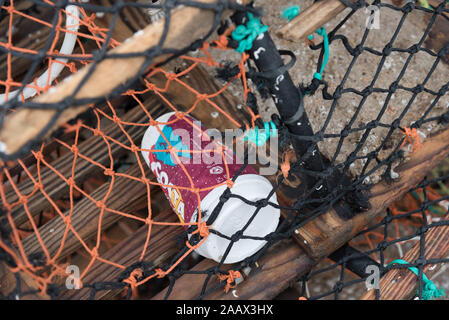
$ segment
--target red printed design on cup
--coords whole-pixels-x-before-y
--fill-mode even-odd
[[[150,168],[157,178],[158,183],[163,184],[163,190],[173,209],[178,215],[182,223],[191,223],[193,217],[199,206],[198,196],[192,189],[209,189],[199,192],[199,197],[201,201],[210,193],[214,186],[221,185],[233,177],[243,165],[237,163],[235,156],[230,150],[223,150],[224,157],[210,157],[220,161],[204,161],[204,150],[217,150],[218,143],[209,140],[204,128],[200,126],[199,122],[186,114],[183,119],[178,119],[174,113],[161,116],[157,120],[158,122],[169,123],[159,125],[160,133],[155,126],[148,129],[143,139],[142,148],[152,152],[142,152]],[[240,174],[257,174],[253,167],[247,166]],[[169,153],[170,146],[176,150],[176,157],[173,151]]]

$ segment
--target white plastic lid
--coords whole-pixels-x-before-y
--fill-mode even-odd
[[[224,235],[231,237],[237,232],[243,229],[255,212],[256,207],[245,203],[241,200],[231,196],[225,203],[222,208],[216,219],[209,228],[214,229]],[[235,182],[231,190],[232,194],[239,195],[252,202],[266,198],[272,190],[272,185],[267,179],[261,176],[253,174],[247,174],[238,177]],[[278,225],[280,216],[280,209],[268,205],[260,209],[250,224],[243,233],[244,236],[264,237],[275,230]],[[224,262],[227,264],[239,262],[259,251],[267,242],[263,240],[241,239],[234,243]],[[231,241],[227,239],[210,232],[208,237],[200,247],[196,249],[197,253],[220,263]],[[210,214],[219,202],[220,197],[226,189],[226,186],[221,186],[214,189],[202,200],[201,205],[202,212],[206,212]],[[276,194],[274,193],[269,201],[277,204]],[[203,216],[203,221],[207,221],[209,215]]]

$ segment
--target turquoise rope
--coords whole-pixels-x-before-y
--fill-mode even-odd
[[[438,298],[445,295],[445,293],[444,289],[438,290],[438,289],[434,283],[429,279],[427,277],[424,273],[423,275],[424,287],[423,286],[422,299],[425,300],[431,300],[435,298]],[[389,265],[396,264],[409,264],[409,263],[401,259],[397,259],[390,263]],[[409,270],[413,272],[416,276],[419,276],[419,272],[418,268],[414,267],[408,267]]]
[[[273,121],[269,121],[271,122],[265,122],[264,125],[264,130],[263,132],[259,131],[258,127],[251,129],[245,134],[244,141],[249,141],[255,144],[259,147],[263,146],[268,140],[271,137],[277,136],[277,129]]]
[[[281,18],[286,19],[287,19],[290,21],[294,19],[295,17],[299,15],[300,11],[300,6],[298,5],[293,5],[295,6],[291,6],[282,10]]]
[[[252,49],[253,42],[260,34],[264,33],[268,30],[268,26],[262,24],[259,18],[255,18],[252,13],[248,13],[248,17],[249,19],[246,25],[239,25],[232,33],[232,38],[240,43],[236,50],[240,53]]]
[[[317,34],[323,37],[324,49],[325,50],[323,62],[322,63],[320,72],[316,72],[313,77],[319,80],[322,80],[322,75],[323,71],[329,60],[329,41],[328,36],[324,27],[322,27],[316,31]],[[314,38],[313,34],[308,36],[309,40],[313,40]]]

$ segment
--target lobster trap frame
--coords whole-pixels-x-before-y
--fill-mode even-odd
[[[55,139],[60,141],[76,139],[82,125],[79,120],[62,137],[48,138],[49,129],[65,124],[91,107],[92,103],[101,103],[105,98],[133,106],[119,120],[112,118],[113,125],[94,133],[113,138],[117,145],[126,143],[127,138],[116,130],[116,124],[141,124],[146,114],[139,106],[132,105],[128,97],[110,96],[111,92],[124,92],[138,81],[148,84],[142,76],[152,65],[168,61],[173,51],[185,52],[195,39],[205,39],[217,28],[221,19],[247,2],[202,0],[172,11],[166,18],[171,24],[154,23],[137,32],[124,23],[119,34],[106,35],[123,42],[109,51],[103,50],[97,58],[66,80],[34,99],[33,103],[49,106],[48,108],[24,108],[7,116],[0,132],[0,140],[4,143],[2,151],[5,161],[21,155],[24,164],[37,160],[43,161],[43,155],[50,155],[58,149]],[[292,234],[292,238],[278,243],[279,250],[269,250],[259,258],[243,282],[239,282],[237,294],[215,289],[226,285],[217,277],[213,277],[215,271],[233,268],[206,259],[190,267],[188,272],[177,276],[166,272],[177,281],[170,287],[160,288],[154,280],[154,290],[146,295],[152,298],[194,299],[198,296],[209,299],[272,299],[286,290],[291,283],[307,273],[320,261],[332,255],[365,229],[373,226],[394,202],[424,180],[429,171],[441,163],[449,154],[449,130],[445,129],[427,139],[423,145],[411,158],[396,169],[400,179],[378,183],[370,189],[369,208],[348,219],[343,217],[330,205],[328,210],[301,223]],[[134,228],[122,223],[120,214],[101,218],[94,211],[99,203],[86,201],[71,213],[71,224],[85,240],[98,237],[98,220],[102,219],[102,229],[118,225],[122,232],[121,241],[101,255],[101,259],[129,268],[112,268],[107,263],[95,265],[82,281],[88,285],[101,277],[103,286],[86,286],[82,289],[54,293],[50,283],[38,284],[23,269],[11,274],[6,268],[1,280],[2,295],[13,295],[17,284],[34,299],[54,297],[63,299],[110,298],[122,294],[125,287],[129,298],[136,288],[135,284],[146,275],[136,273],[135,262],[150,262],[155,266],[165,265],[176,253],[180,230],[164,224],[151,226],[152,250],[138,250],[148,242],[148,224]],[[211,102],[251,127],[251,119],[242,114],[237,98],[228,92],[220,90],[216,80],[211,77],[205,69],[186,58],[186,63],[196,66],[189,71],[189,79],[182,79],[187,84],[200,84],[204,95],[192,114],[204,123],[218,129],[236,128],[236,123],[231,119],[217,120],[204,107]],[[297,41],[311,33],[347,7],[342,1],[318,1],[278,32],[284,36]],[[425,233],[427,247],[414,246],[405,256],[408,262],[424,257],[429,261],[445,259],[449,248],[449,226],[444,222]],[[416,276],[401,269],[388,270],[382,281],[378,297],[389,299],[410,298],[416,286]],[[112,192],[108,205],[118,211],[124,209],[143,210],[148,206],[147,191],[123,178],[115,174],[115,188],[128,190],[127,195]],[[40,250],[40,243],[49,243],[55,233],[63,233],[67,221],[56,218],[39,227],[41,238],[34,234],[25,240],[23,245],[29,257]],[[100,148],[92,148],[93,138],[88,138],[77,146],[76,154],[92,159],[96,163],[103,163],[111,153],[118,156],[123,150],[113,146],[106,152]],[[185,96],[186,88],[173,77],[166,94],[170,96],[172,105],[195,105],[197,96]],[[22,224],[29,219],[28,214],[37,215],[47,204],[37,199],[29,204],[28,212],[11,209],[6,219],[13,219],[16,224]],[[61,259],[81,248],[76,237],[71,236],[62,249],[55,243],[47,248]],[[149,95],[143,104],[153,117],[167,110],[164,97]],[[70,154],[53,159],[49,166],[68,174],[73,170]],[[159,221],[173,222],[175,218],[168,206],[160,203],[151,203]],[[106,181],[99,181],[94,189],[92,198],[99,199],[111,192]],[[85,180],[98,169],[88,161],[77,175],[77,183]],[[50,170],[44,181],[23,183],[18,187],[23,192],[33,190],[36,184],[48,183],[54,178]],[[46,137],[48,139],[38,152],[24,156],[24,146],[29,147]],[[162,74],[154,73],[151,77],[152,84],[161,87],[166,85]],[[135,164],[127,168],[125,173],[137,177],[143,169]],[[285,207],[292,206],[295,200],[278,194],[280,204]],[[431,262],[421,266],[421,271],[429,276],[436,271]],[[64,186],[54,186],[51,197],[59,197],[64,191]],[[120,9],[130,15],[137,15],[138,8],[124,6]],[[152,199],[163,199],[163,194],[154,187]],[[144,134],[137,129],[129,132],[136,140]],[[53,108],[62,101],[69,104],[70,108]],[[22,171],[25,166],[12,167],[9,174]],[[345,267],[351,269],[351,259],[346,258]],[[371,299],[376,297],[371,292],[362,298]],[[120,18],[115,14],[112,18],[117,24]],[[441,15],[447,15],[447,9],[441,9]],[[289,217],[287,209],[283,217]],[[447,214],[441,221],[447,221]],[[395,278],[395,286],[390,285]],[[155,270],[152,265],[148,270]]]

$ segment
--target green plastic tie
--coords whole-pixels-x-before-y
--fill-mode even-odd
[[[322,75],[323,71],[329,60],[329,41],[328,36],[324,27],[322,27],[316,31],[317,34],[323,37],[324,49],[325,50],[323,62],[322,63],[320,72],[316,72],[313,77],[319,80],[322,80]],[[308,39],[313,41],[314,37],[313,35],[309,35]]]
[[[438,298],[445,295],[445,293],[444,289],[439,290],[433,282],[434,281],[429,280],[425,274],[423,274],[423,278],[424,284],[422,295],[422,300],[431,300],[435,298]],[[402,259],[398,259],[393,261],[388,265],[397,264],[410,264]],[[408,267],[409,270],[413,272],[416,276],[419,276],[419,272],[418,268],[414,267]]]
[[[268,140],[271,137],[273,137],[277,135],[277,129],[273,121],[269,121],[271,122],[265,122],[264,124],[264,128],[263,132],[258,129],[260,128],[256,127],[254,129],[250,129],[245,135],[244,139],[245,141],[249,141],[255,144],[259,147],[263,146]]]
[[[248,17],[249,19],[246,25],[239,25],[232,33],[232,38],[240,43],[236,50],[240,53],[252,49],[253,42],[260,34],[264,33],[268,30],[268,26],[262,24],[259,18],[255,18],[252,13],[248,13]]]
[[[298,5],[295,5],[291,6],[282,10],[281,18],[286,19],[287,19],[290,21],[292,20],[299,15],[300,11],[300,6]]]

